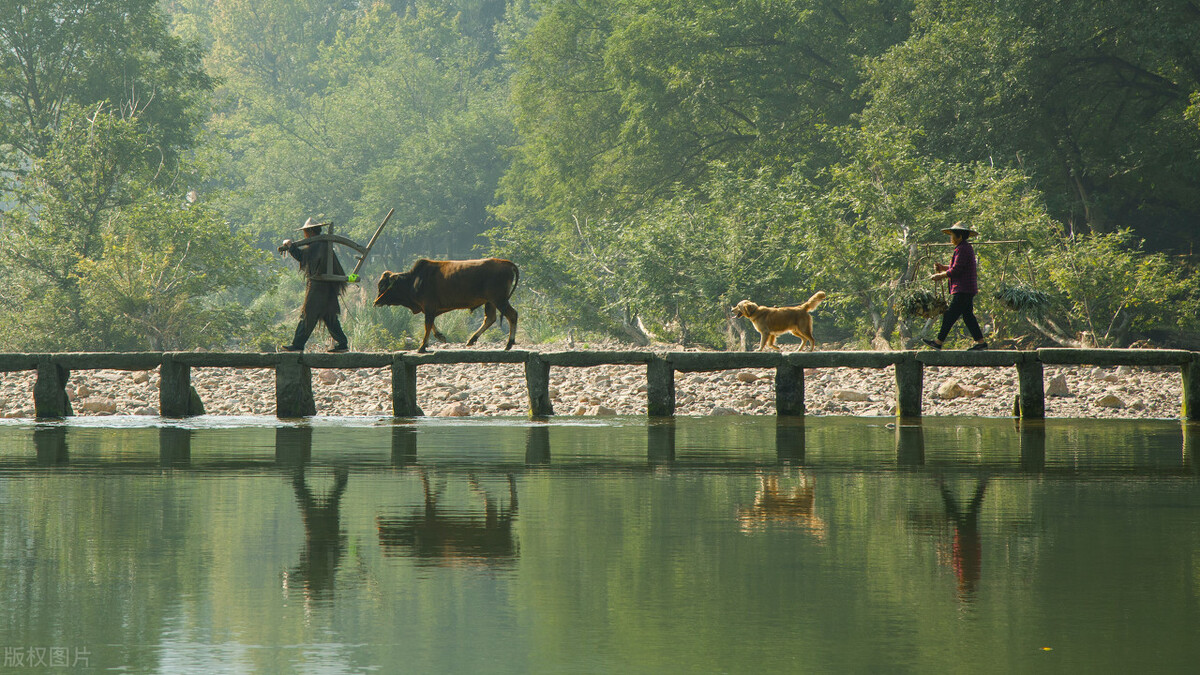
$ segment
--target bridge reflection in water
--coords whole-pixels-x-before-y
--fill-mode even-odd
[[[640,422],[645,430],[645,466],[700,466],[710,460],[727,467],[741,462],[757,466],[764,460],[760,453],[773,447],[775,464],[823,466],[833,462],[842,467],[919,470],[928,466],[930,453],[936,455],[939,466],[949,460],[957,469],[970,469],[975,460],[988,464],[989,470],[1005,472],[1116,472],[1143,475],[1200,473],[1196,456],[1200,448],[1200,422],[1158,422],[1150,432],[1160,439],[1151,449],[1114,458],[1091,452],[1079,421],[989,420],[985,431],[1020,450],[1015,462],[958,452],[961,432],[977,429],[972,420],[857,420],[858,426],[829,427],[830,419],[762,418],[760,424],[773,426],[773,439],[767,438],[757,457],[746,458],[744,451],[718,459],[720,439],[698,440],[689,420],[662,418]],[[213,470],[273,466],[289,468],[302,467],[312,462],[314,426],[301,425],[274,427],[274,462],[267,462],[250,452],[193,462],[193,441],[214,430],[170,426],[125,430],[141,434],[158,433],[159,462],[150,462],[144,455],[122,454],[100,458],[89,452],[85,462],[112,465]],[[360,455],[354,460],[362,468],[375,464],[403,467],[418,465],[430,448],[421,448],[425,442],[438,449],[439,460],[447,458],[444,440],[420,423],[400,421],[395,424],[371,429],[374,448],[382,443],[391,450],[386,457]],[[581,463],[575,452],[556,459],[553,443],[562,425],[549,421],[506,426],[507,433],[524,433],[524,466],[566,468]],[[32,430],[33,464],[46,467],[72,466],[73,426],[55,423],[35,425]],[[871,428],[870,442],[876,443],[887,433],[893,438],[894,452],[889,459],[880,456],[877,448],[863,455],[864,425]],[[1112,429],[1131,428],[1131,440],[1144,435],[1133,422],[1108,422]],[[0,466],[30,463],[10,454],[0,457]],[[628,454],[603,462],[610,465],[627,462]],[[812,456],[813,434],[817,434],[818,456]],[[1099,426],[1092,433],[1105,436],[1107,427]],[[504,460],[505,471],[514,469],[512,461]],[[1162,435],[1178,437],[1178,441],[1160,440]],[[1081,424],[1098,425],[1093,420]]]
[[[153,442],[140,444],[141,451],[96,452],[96,429],[44,423],[31,428],[33,457],[0,452],[0,471],[85,472],[91,469],[154,473],[184,472],[274,474],[286,481],[303,529],[303,543],[284,573],[283,594],[295,594],[306,604],[333,600],[340,572],[355,566],[342,509],[357,483],[376,482],[361,492],[384,496],[368,507],[372,536],[384,558],[409,560],[422,567],[514,570],[520,560],[518,476],[584,473],[597,476],[716,469],[733,474],[740,483],[726,511],[728,526],[745,536],[773,536],[790,529],[815,546],[828,546],[837,533],[829,496],[842,471],[896,472],[921,485],[901,514],[908,531],[935,546],[937,565],[953,572],[953,596],[965,606],[975,602],[987,563],[980,514],[1003,486],[993,479],[1007,475],[1196,476],[1200,424],[1163,422],[1148,424],[1042,421],[913,420],[909,421],[782,418],[737,422],[670,418],[634,423],[614,421],[624,443],[638,444],[638,452],[604,446],[591,454],[578,452],[580,443],[612,443],[612,435],[589,436],[589,426],[550,420],[497,425],[485,442],[507,445],[506,452],[454,458],[453,425],[410,421],[357,430],[374,442],[358,454],[330,453],[327,441],[348,432],[302,424],[254,430],[262,445],[212,454],[212,435],[230,430],[178,427],[127,429],[120,432],[158,441],[158,461],[146,455]],[[745,424],[739,447],[727,447],[718,431]],[[1009,527],[1003,513],[989,513],[986,523],[993,529]],[[1125,442],[1095,443],[1107,449],[1093,453],[1092,442],[1122,432]],[[395,476],[406,482],[407,489],[394,490],[377,482]],[[607,435],[615,428],[589,423]],[[22,429],[6,429],[5,439]],[[459,447],[462,456],[476,449]]]
[[[355,478],[397,469],[420,480],[419,498],[377,506],[374,526],[384,556],[410,558],[422,565],[512,568],[520,551],[514,528],[519,502],[515,475],[524,471],[584,471],[599,475],[614,472],[709,469],[752,472],[758,483],[752,500],[739,506],[733,518],[741,531],[752,534],[768,528],[792,527],[823,543],[827,527],[815,506],[819,473],[823,468],[927,473],[942,502],[936,510],[910,513],[913,529],[936,538],[951,531],[944,558],[957,575],[959,600],[970,603],[979,582],[980,554],[978,521],[990,478],[1006,474],[1116,474],[1122,476],[1196,475],[1200,423],[1159,423],[1146,432],[1157,437],[1141,450],[1114,458],[1089,454],[1087,426],[1037,420],[975,425],[971,422],[858,420],[854,424],[797,418],[760,419],[753,428],[764,445],[748,456],[744,447],[722,456],[721,440],[692,428],[693,421],[665,418],[626,427],[627,432],[645,428],[644,460],[632,455],[581,457],[578,437],[562,436],[562,457],[555,458],[556,434],[586,434],[588,430],[547,420],[504,427],[509,436],[524,433],[524,459],[500,458],[447,461],[447,439],[438,434],[447,428],[409,421],[367,430],[376,441],[372,449],[387,448],[390,452],[314,461],[314,426],[279,426],[273,429],[273,462],[253,452],[196,455],[192,446],[215,430],[174,427],[131,429],[123,433],[157,436],[158,462],[134,452],[96,458],[94,429],[78,429],[62,424],[37,424],[32,430],[33,457],[0,456],[0,469],[39,468],[54,471],[97,469],[104,471],[280,472],[290,485],[304,529],[304,544],[284,581],[285,592],[298,592],[306,602],[331,599],[348,543],[341,521],[341,505]],[[990,457],[982,450],[963,451],[964,444],[984,449],[992,441],[1019,451]],[[79,462],[72,459],[74,435],[82,433]],[[893,442],[890,456],[879,452],[889,434]],[[1102,428],[1090,431],[1099,438],[1112,432]],[[457,493],[457,499],[445,499],[448,488]]]

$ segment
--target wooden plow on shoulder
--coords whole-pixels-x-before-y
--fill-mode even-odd
[[[293,243],[297,246],[306,246],[321,242],[328,242],[345,246],[358,252],[357,262],[351,273],[343,275],[335,273],[333,265],[335,256],[331,255],[326,257],[326,268],[324,272],[311,277],[312,280],[319,281],[356,283],[360,281],[359,272],[384,227],[395,211],[391,208],[370,239],[365,247],[350,239],[333,233],[333,222],[323,223],[327,230],[326,233],[309,237]]]

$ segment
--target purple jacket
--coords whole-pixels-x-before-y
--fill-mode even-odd
[[[950,294],[963,293],[974,295],[978,293],[977,280],[977,260],[972,246],[966,240],[955,247],[948,270],[949,290]]]

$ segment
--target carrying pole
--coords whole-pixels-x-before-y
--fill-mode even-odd
[[[351,281],[357,281],[358,276],[357,274],[385,225],[387,224],[395,209],[391,208],[371,238],[362,254],[358,256],[358,261],[353,270],[348,277]]]

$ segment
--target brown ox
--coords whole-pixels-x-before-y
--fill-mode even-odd
[[[510,323],[510,334],[505,349],[511,349],[515,341],[518,314],[508,301],[519,282],[519,268],[511,261],[495,258],[473,260],[451,261],[418,260],[407,273],[383,272],[378,282],[378,295],[374,302],[375,306],[405,306],[415,314],[425,312],[425,333],[418,352],[425,352],[430,333],[445,341],[445,337],[433,326],[436,317],[446,312],[458,309],[473,310],[483,304],[485,311],[485,319],[481,327],[468,339],[467,346],[473,345],[481,334],[496,321],[497,309]]]

